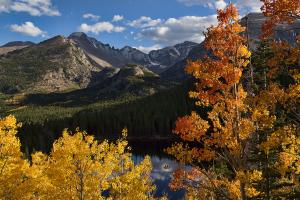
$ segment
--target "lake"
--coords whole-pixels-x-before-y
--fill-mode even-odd
[[[177,168],[182,167],[188,169],[188,166],[183,166],[171,157],[164,152],[164,149],[172,145],[173,141],[161,140],[139,141],[129,141],[129,144],[132,148],[133,156],[133,160],[137,163],[141,162],[146,154],[147,155],[151,156],[152,166],[152,171],[151,176],[153,181],[156,186],[156,190],[155,195],[156,197],[160,197],[167,194],[168,199],[173,200],[179,200],[183,199],[184,195],[184,190],[178,191],[174,191],[170,190],[169,186],[168,186],[172,178],[172,174]]]

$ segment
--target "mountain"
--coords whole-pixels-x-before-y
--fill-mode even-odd
[[[83,50],[79,48],[70,40],[61,36],[57,36],[38,44],[29,46],[25,48],[19,49],[0,56],[0,91],[6,93],[27,92],[25,93],[32,92],[41,91],[45,92],[60,91],[83,88],[87,87],[89,85],[94,74],[100,71],[103,68],[86,56]]]
[[[160,75],[163,79],[171,81],[180,82],[190,77],[185,73],[184,69],[186,65],[188,60],[195,60],[200,59],[204,56],[207,55],[207,51],[204,47],[204,42],[200,43],[202,44],[198,44],[191,49],[185,59],[181,60],[170,67]],[[254,50],[256,47],[260,39],[260,35],[262,34],[262,26],[267,18],[261,13],[251,13],[241,19],[241,23],[246,29],[246,37],[248,33],[250,49]],[[292,24],[281,24],[277,26],[274,31],[274,38],[277,40],[285,40],[292,44],[296,42],[296,36],[300,34],[300,19]]]
[[[180,82],[188,77],[184,70],[187,60],[195,60],[200,58],[207,54],[203,43],[199,44],[191,42],[186,42],[161,49],[152,51],[147,54],[135,48],[128,46],[118,49],[99,41],[80,32],[76,32],[67,37],[59,36],[49,39],[38,44],[34,44],[29,42],[12,42],[0,47],[0,91],[4,93],[15,93],[60,92],[71,91],[93,87],[97,88],[108,87],[112,87],[114,91],[117,84],[112,83],[122,83],[125,79],[120,76],[130,63],[134,66],[140,66],[144,74],[148,74],[152,73],[153,77],[160,76],[160,81],[155,83],[170,82]],[[250,47],[254,49],[261,33],[261,27],[266,19],[261,13],[251,13],[240,20],[247,29],[247,33],[249,37]],[[300,22],[298,21],[293,24],[284,24],[278,25],[275,29],[275,39],[286,40],[292,43],[296,40],[295,36],[300,34]],[[142,74],[140,69],[135,69],[135,72]],[[133,82],[135,85],[141,81]]]
[[[72,33],[68,38],[75,42],[80,48],[84,50],[87,55],[102,67],[116,67],[118,68],[122,66],[126,63],[125,58],[120,54],[119,50],[116,49],[112,47],[108,44],[104,44],[98,41],[94,38],[88,37],[85,33],[77,32],[76,33]]]
[[[3,45],[2,47],[6,47],[21,46],[30,46],[36,44],[30,41],[12,41],[14,42],[9,42]]]
[[[128,46],[126,46],[121,49],[120,50],[121,55],[126,58],[127,61],[133,63],[137,63],[142,65],[146,65],[149,64],[149,56],[145,53],[135,48]]]
[[[184,70],[185,66],[187,65],[187,61],[190,60],[196,60],[201,58],[208,53],[204,46],[204,43],[200,43],[202,44],[199,44],[192,49],[190,51],[186,58],[176,63],[172,66],[162,73],[159,75],[163,78],[162,79],[171,81],[176,82],[180,82],[188,78],[189,77],[185,71]]]
[[[89,104],[101,100],[117,99],[121,97],[131,96],[140,97],[151,95],[155,93],[160,90],[166,89],[170,87],[169,83],[164,81],[156,74],[144,67],[140,65],[129,64],[121,68],[105,68],[100,72],[98,73],[99,79],[97,83],[89,87],[77,90],[66,92],[43,93],[29,94],[22,103],[26,104],[43,105],[77,106]]]
[[[25,41],[27,42],[19,41],[13,41],[15,42],[11,42],[4,44],[6,45],[0,46],[0,55],[3,55],[9,53],[9,52],[24,48],[35,44],[33,42]]]
[[[154,50],[147,54],[133,47],[127,46],[121,49],[117,49],[107,44],[103,44],[95,39],[96,38],[88,37],[85,33],[77,32],[71,34],[68,38],[72,40],[81,48],[86,52],[88,56],[100,65],[104,67],[115,67],[119,68],[128,64],[135,64],[142,65],[146,67],[152,71],[159,74],[165,70],[169,67],[185,58],[193,47],[198,44],[191,42],[186,42],[158,50]]]
[[[30,42],[10,42],[0,48],[11,48],[0,56],[0,92],[7,93],[18,93],[61,92],[85,88],[94,86],[115,75],[119,72],[118,69],[123,68],[129,64],[143,66],[143,73],[155,76],[174,64],[185,58],[196,43],[188,42],[165,48],[160,50],[152,51],[148,54],[142,52],[135,48],[127,46],[121,49],[117,49],[107,44],[104,44],[94,38],[89,37],[83,33],[78,32],[71,34],[67,39],[63,36],[57,36],[41,42],[37,45]]]
[[[153,71],[159,73],[161,73],[166,70],[171,66],[178,62],[179,62],[186,58],[189,53],[194,47],[198,45],[197,43],[190,42],[186,41],[186,42],[172,46],[157,50],[151,51],[149,54],[149,64],[146,66]]]
[[[109,78],[108,78],[99,84],[94,86],[95,91],[97,91],[97,98],[106,98],[109,96],[117,97],[118,96],[126,93],[135,95],[140,96],[147,96],[156,93],[160,89],[162,89],[163,85],[159,76],[148,69],[140,65],[131,64],[123,67],[119,69],[117,73]]]

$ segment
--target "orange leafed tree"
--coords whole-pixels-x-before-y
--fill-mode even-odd
[[[184,187],[189,191],[188,195],[204,198],[221,196],[233,199],[244,199],[248,196],[254,196],[260,193],[251,186],[249,177],[254,173],[257,175],[256,179],[260,179],[260,172],[252,171],[247,165],[247,155],[251,141],[251,134],[255,128],[254,122],[256,118],[252,119],[246,114],[249,108],[245,104],[246,93],[240,81],[244,68],[248,65],[251,54],[245,45],[245,39],[241,34],[245,29],[239,24],[238,11],[232,3],[224,10],[218,10],[218,26],[209,28],[206,34],[205,46],[211,52],[212,56],[206,58],[201,61],[189,62],[186,70],[196,78],[196,91],[190,92],[189,96],[197,100],[196,104],[209,110],[206,116],[202,117],[193,112],[191,116],[187,116],[179,119],[176,125],[175,132],[186,141],[195,141],[199,144],[191,147],[179,143],[168,149],[168,152],[180,160],[194,166],[190,172],[177,171],[174,176],[176,177],[171,185],[173,188]],[[218,175],[213,168],[201,167],[201,163],[205,161],[217,161],[229,167],[233,173],[232,178]],[[183,184],[183,180],[186,183],[192,184]]]
[[[187,192],[187,198],[196,199],[222,198],[229,199],[263,198],[270,193],[271,189],[265,186],[266,179],[271,180],[266,173],[267,169],[276,171],[276,177],[272,180],[276,180],[278,188],[272,192],[277,195],[296,194],[299,190],[298,177],[300,149],[297,145],[300,141],[297,135],[297,128],[295,124],[291,123],[282,124],[277,117],[278,107],[287,110],[285,105],[296,105],[291,96],[298,98],[299,93],[294,90],[295,84],[286,90],[276,83],[276,78],[269,78],[269,84],[264,90],[256,93],[247,94],[243,89],[241,78],[244,70],[248,65],[251,54],[245,44],[246,40],[243,36],[244,28],[240,26],[237,9],[231,4],[224,10],[218,10],[218,26],[209,28],[206,34],[205,47],[210,52],[210,56],[198,61],[190,61],[185,70],[196,78],[195,90],[189,93],[190,97],[195,98],[197,104],[201,109],[200,115],[193,111],[191,115],[178,119],[174,132],[180,136],[188,144],[178,143],[167,149],[168,153],[172,154],[180,161],[192,166],[191,170],[178,169],[174,174],[174,178],[170,186],[174,189],[185,188]],[[265,163],[255,161],[255,152],[273,157]],[[298,54],[297,48],[291,50],[293,56],[288,55],[290,62],[294,62]],[[282,57],[274,53],[276,57],[272,64],[282,66]],[[280,73],[277,66],[269,71],[269,75],[275,70],[277,74]],[[297,73],[293,70],[294,77],[293,82],[299,80]],[[268,167],[274,163],[274,167]]]

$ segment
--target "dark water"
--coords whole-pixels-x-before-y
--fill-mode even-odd
[[[129,145],[132,147],[133,153],[133,160],[137,163],[141,162],[146,154],[147,155],[151,156],[152,166],[152,170],[151,177],[153,181],[156,186],[155,196],[158,197],[165,195],[171,200],[179,200],[183,199],[184,195],[184,190],[178,191],[174,191],[170,190],[169,186],[168,186],[172,178],[173,173],[178,167],[188,168],[187,166],[183,166],[171,157],[165,153],[164,154],[164,149],[170,146],[174,142],[163,140],[150,140],[148,141],[130,141]]]
[[[156,186],[155,196],[158,197],[165,195],[169,198],[167,199],[176,200],[183,199],[184,195],[184,191],[183,190],[179,191],[172,191],[168,186],[172,178],[172,173],[175,169],[179,167],[179,164],[175,161],[167,157],[165,157],[151,156],[152,166],[152,170],[151,177],[153,181]],[[142,161],[144,156],[134,155],[133,158],[136,163],[138,163]]]

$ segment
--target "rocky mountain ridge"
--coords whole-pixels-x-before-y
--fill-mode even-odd
[[[187,61],[199,59],[208,53],[205,49],[203,43],[199,44],[191,42],[186,42],[161,49],[152,51],[147,54],[135,48],[128,46],[119,49],[112,47],[84,34],[86,33],[76,32],[67,37],[61,36],[53,37],[38,44],[34,44],[29,42],[12,42],[0,47],[0,92],[7,93],[14,93],[23,92],[27,93],[42,92],[60,92],[76,90],[96,86],[108,80],[118,81],[120,69],[125,68],[129,65],[142,67],[130,69],[135,72],[130,77],[140,78],[142,74],[150,74],[164,81],[175,82],[180,82],[188,77],[184,71]],[[251,13],[242,19],[241,22],[247,29],[247,33],[249,38],[250,47],[254,50],[261,33],[261,27],[266,19],[261,13]],[[275,38],[281,40],[287,40],[290,42],[295,42],[296,36],[300,34],[300,22],[298,20],[293,24],[282,24],[275,28]],[[140,68],[143,67],[142,73]]]
[[[96,62],[104,67],[115,67],[120,68],[127,64],[136,64],[143,65],[152,71],[159,74],[160,73],[169,67],[185,58],[188,54],[191,49],[197,45],[197,43],[189,42],[185,42],[174,46],[166,47],[162,49],[152,51],[147,54],[135,48],[128,46],[126,46],[121,49],[117,49],[112,47],[108,44],[104,44],[96,40],[95,38],[89,37],[84,33],[76,32],[71,34],[68,38],[72,40],[90,56]]]
[[[12,42],[9,42],[5,44],[2,46],[0,46],[0,55],[3,55],[13,51],[27,47],[35,44],[35,43],[28,41],[22,42],[24,41],[16,41]]]
[[[5,49],[5,53],[0,56],[0,91],[4,93],[13,93],[60,92],[86,88],[99,84],[108,78],[112,77],[118,73],[118,69],[123,68],[129,64],[143,66],[144,70],[147,70],[147,74],[151,74],[158,78],[158,73],[184,58],[196,43],[188,42],[165,48],[160,50],[152,51],[148,54],[142,52],[132,47],[127,46],[121,49],[117,49],[107,44],[101,43],[94,38],[88,37],[85,33],[76,32],[67,37],[59,35],[36,44],[28,42],[11,42],[0,48],[0,51]],[[133,76],[140,76],[138,73]],[[137,69],[136,71],[142,72]]]

